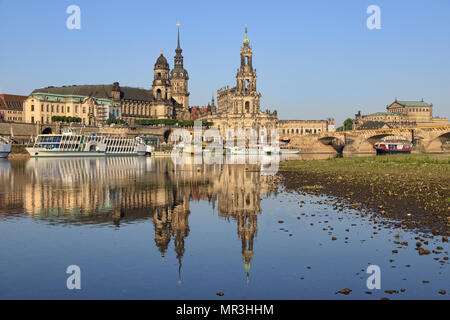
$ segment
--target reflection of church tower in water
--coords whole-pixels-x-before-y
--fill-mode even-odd
[[[218,203],[219,215],[227,217],[231,217],[235,219],[237,223],[237,232],[238,236],[241,241],[241,253],[246,275],[247,283],[250,279],[249,272],[254,253],[254,240],[257,234],[257,223],[258,215],[261,211],[260,200],[265,191],[263,187],[264,182],[259,172],[245,169],[245,165],[224,166],[220,181],[222,189],[219,195]]]
[[[172,191],[174,201],[172,206],[160,207],[155,208],[153,214],[153,220],[155,235],[155,243],[161,254],[161,258],[164,260],[166,252],[170,243],[172,236],[174,239],[174,249],[179,265],[179,277],[178,282],[181,283],[181,275],[182,259],[185,252],[185,239],[189,234],[189,225],[188,218],[190,213],[189,206],[189,200],[188,195],[184,195],[182,200],[178,199],[176,190]]]
[[[249,271],[253,257],[253,242],[255,237],[257,233],[257,212],[243,212],[237,217],[238,227],[238,235],[241,240],[242,248],[242,257],[244,265],[246,272],[246,278],[247,284],[250,279],[249,275]]]

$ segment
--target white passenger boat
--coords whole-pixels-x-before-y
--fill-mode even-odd
[[[111,156],[144,156],[147,151],[147,145],[139,143],[137,139],[133,138],[107,136],[99,135],[78,135],[72,132],[60,134],[45,134],[37,136],[33,147],[26,148],[32,157],[60,157]]]
[[[298,154],[300,153],[300,149],[294,147],[286,146],[280,146],[279,151],[279,153],[284,155],[285,154]]]
[[[11,145],[8,141],[8,140],[2,137],[0,137],[0,158],[7,158],[9,154],[11,151]]]
[[[227,152],[233,155],[265,155],[278,154],[278,148],[273,146],[267,145],[258,145],[254,146],[244,147],[240,146],[230,147],[226,147]]]

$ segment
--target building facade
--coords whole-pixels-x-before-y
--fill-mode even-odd
[[[24,102],[28,96],[17,95],[5,94],[0,94],[0,121],[17,122],[23,122],[23,110]]]
[[[121,112],[120,104],[114,101],[107,93],[109,86],[99,85],[90,85],[86,86],[75,86],[51,87],[34,90],[26,99],[24,105],[24,122],[33,123],[49,124],[54,122],[55,117],[68,117],[81,119],[81,123],[88,125],[97,125],[104,122],[110,118],[121,118]]]
[[[428,126],[448,125],[448,119],[444,118],[433,117],[433,104],[430,104],[422,100],[420,101],[400,101],[395,98],[395,101],[386,107],[387,112],[379,112],[367,115],[361,115],[360,111],[355,116],[353,123],[353,129],[373,129],[392,128],[405,127]]]
[[[295,136],[302,135],[321,134],[325,132],[335,132],[335,126],[334,119],[330,119],[324,120],[279,120],[278,123],[279,132],[280,136]]]

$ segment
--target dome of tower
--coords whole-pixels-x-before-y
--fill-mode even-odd
[[[158,58],[155,64],[155,69],[169,69],[169,65],[166,58],[163,55],[162,51],[161,50],[161,54]]]
[[[171,72],[170,74],[172,79],[182,79],[187,80],[189,79],[188,72],[183,68],[175,67]]]

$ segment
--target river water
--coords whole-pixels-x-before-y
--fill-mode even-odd
[[[118,157],[114,158],[32,159],[22,161],[0,160],[0,299],[311,299],[449,299],[450,284],[448,256],[449,245],[427,235],[410,230],[406,232],[394,230],[350,208],[339,210],[332,204],[335,199],[286,191],[283,186],[282,175],[262,170],[262,166],[235,163],[209,164],[195,164],[191,157],[176,165],[170,158]],[[379,265],[381,289],[368,289],[366,269],[371,265]],[[71,275],[65,271],[72,265],[79,266],[81,289],[68,290],[67,280]],[[418,238],[429,239],[430,255],[420,256],[414,246]],[[352,290],[348,296],[336,292],[345,288]],[[386,290],[399,290],[388,294]],[[408,246],[398,244],[408,241]]]

